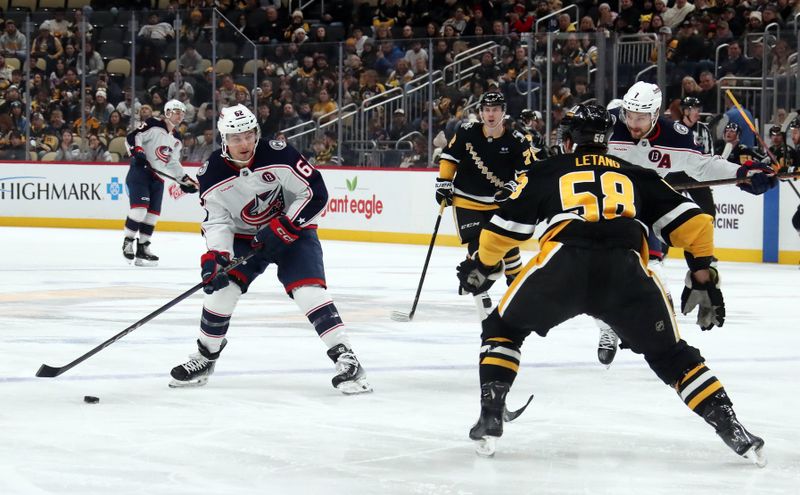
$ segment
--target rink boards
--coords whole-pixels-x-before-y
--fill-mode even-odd
[[[124,183],[129,164],[80,163],[0,163],[0,225],[53,227],[122,229],[129,205]],[[437,170],[342,168],[321,168],[329,193],[329,201],[319,222],[322,239],[423,244],[429,243],[438,210],[434,200],[434,186]],[[728,261],[764,261],[797,264],[800,260],[800,237],[791,225],[791,218],[797,208],[798,198],[787,183],[763,196],[751,196],[733,186],[715,187],[714,194],[717,210],[715,234],[716,257]],[[158,230],[198,232],[204,214],[196,195],[185,195],[174,183],[167,180]],[[437,243],[449,245],[458,245],[452,215],[448,209],[444,214]],[[197,172],[197,167],[186,167],[192,176]]]

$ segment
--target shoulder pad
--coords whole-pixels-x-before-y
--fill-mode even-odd
[[[281,150],[285,148],[286,148],[287,144],[285,141],[279,140],[269,140],[269,145],[272,149],[277,150]]]
[[[680,134],[684,135],[688,135],[690,129],[686,126],[680,122],[675,121],[673,125],[674,130]]]
[[[236,175],[236,171],[226,164],[221,155],[221,150],[218,149],[211,153],[207,161],[202,165],[197,174],[197,179],[200,185],[200,192],[201,194],[219,182],[226,179],[231,176]]]

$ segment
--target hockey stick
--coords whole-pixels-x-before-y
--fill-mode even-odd
[[[750,182],[748,178],[738,179],[740,178],[730,178],[728,179],[721,179],[691,183],[679,184],[672,186],[673,189],[678,190],[685,190],[713,186],[734,184]],[[776,174],[776,178],[780,180],[792,179],[800,177],[800,171],[788,173]]]
[[[739,112],[742,117],[758,140],[758,142],[772,161],[772,168],[777,172],[781,167],[775,154],[769,150],[769,146],[767,144],[758,132],[750,119],[747,115],[742,107],[733,95],[730,89],[726,89],[725,93]],[[796,195],[800,199],[800,192],[790,181],[789,184]]]
[[[111,345],[187,298],[202,288],[205,284],[202,282],[197,284],[180,295],[130,326],[71,362],[61,367],[53,367],[43,363],[35,375],[37,377],[55,377],[60,375]],[[255,255],[257,251],[253,251],[245,256],[238,259],[224,269],[224,273],[227,273],[233,269],[245,263]]]
[[[406,313],[398,311],[393,311],[390,316],[392,320],[404,322],[407,322],[412,320],[415,313],[420,296],[429,263],[442,218],[443,212],[446,206],[446,202],[442,200],[428,250],[414,300],[410,312]]]

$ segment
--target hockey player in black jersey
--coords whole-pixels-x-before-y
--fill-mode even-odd
[[[752,149],[740,142],[741,134],[741,129],[738,123],[730,122],[724,127],[723,136],[723,141],[717,145],[716,153],[722,157],[735,164],[742,166],[753,162],[760,161],[764,158],[763,154],[756,150]]]
[[[770,128],[769,133],[771,144],[768,151],[774,156],[777,161],[778,168],[778,172],[781,173],[787,172],[791,158],[790,150],[786,141],[786,136],[779,125],[775,125]]]
[[[789,149],[789,158],[787,162],[788,168],[787,167],[788,172],[794,172],[800,169],[800,117],[795,117],[788,125],[787,129],[788,139],[791,140],[793,147]]]
[[[541,116],[540,112],[526,109],[520,113],[520,117],[518,121],[519,130],[527,137],[537,152],[537,158],[541,160],[549,156],[546,144],[542,135],[537,128],[537,123],[541,122]]]
[[[529,140],[520,132],[506,130],[503,125],[506,103],[502,92],[489,92],[482,94],[479,103],[480,123],[467,122],[462,125],[440,155],[439,166],[439,176],[436,183],[436,201],[453,207],[456,228],[461,243],[466,245],[470,255],[477,249],[478,235],[481,227],[498,207],[496,202],[505,200],[519,181],[524,181],[524,174],[537,157]],[[522,268],[519,248],[515,247],[504,254],[505,275],[509,284]],[[488,293],[475,294],[475,300],[481,319],[485,317],[492,305]]]
[[[326,288],[322,249],[316,231],[316,222],[327,202],[328,194],[321,174],[291,145],[279,140],[260,140],[260,129],[256,117],[243,104],[222,109],[217,125],[222,141],[222,148],[213,152],[198,174],[201,204],[207,213],[201,225],[208,251],[201,257],[201,272],[205,294],[196,353],[186,362],[172,369],[170,387],[200,386],[206,384],[227,341],[226,337],[233,311],[239,299],[271,263],[277,265],[277,276],[287,294],[297,305],[315,329],[336,369],[332,385],[344,394],[355,394],[371,391],[365,372],[352,349],[344,324]],[[256,256],[228,273],[223,270],[234,257],[242,257],[256,250]]]
[[[607,153],[606,142],[611,130],[611,117],[604,108],[592,105],[579,105],[569,112],[559,127],[559,140],[565,149],[575,151],[542,161],[529,171],[527,179],[482,229],[477,253],[458,265],[458,277],[465,290],[475,293],[485,291],[503,271],[503,254],[531,237],[537,223],[544,222],[546,228],[539,240],[540,251],[515,279],[497,307],[482,324],[482,342],[480,350],[481,413],[470,433],[481,455],[493,455],[496,441],[503,433],[506,398],[519,370],[523,342],[533,331],[544,338],[552,328],[581,313],[608,321],[635,353],[641,354],[658,377],[674,389],[689,408],[711,425],[729,448],[762,466],[766,463],[763,440],[747,431],[737,418],[724,387],[705,364],[699,350],[681,340],[671,308],[659,279],[648,269],[647,239],[650,228],[667,244],[682,247],[691,253],[690,266],[681,300],[681,310],[685,314],[698,307],[698,323],[704,328],[724,325],[725,308],[717,270],[710,266],[713,252],[713,226],[710,218],[688,199],[671,189],[657,174]]]

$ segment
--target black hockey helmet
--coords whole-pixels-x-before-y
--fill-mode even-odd
[[[800,117],[795,117],[795,118],[791,120],[787,127],[787,131],[788,130],[795,128],[800,129]]]
[[[506,101],[504,96],[501,92],[497,91],[489,91],[483,93],[480,97],[478,106],[480,111],[483,107],[496,106],[501,106],[504,112],[506,109]]]
[[[698,98],[691,96],[686,96],[681,100],[680,105],[681,109],[696,108],[702,108],[702,104]]]
[[[524,109],[520,114],[520,120],[527,122],[538,120],[537,112],[533,110],[529,109]]]
[[[769,135],[770,137],[775,136],[779,136],[777,135],[783,136],[784,134],[781,128],[781,126],[777,125],[773,125],[769,130]]]
[[[579,104],[568,111],[558,127],[558,142],[561,146],[566,137],[577,147],[582,146],[592,146],[605,148],[613,129],[613,120],[608,111],[602,106],[591,104]],[[572,150],[563,150],[567,153]]]
[[[730,122],[724,127],[724,132],[730,130],[736,132],[737,136],[741,136],[741,128],[738,123],[734,122]]]

